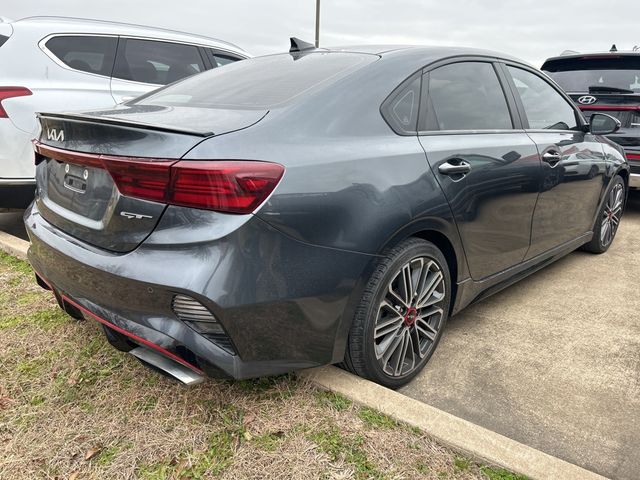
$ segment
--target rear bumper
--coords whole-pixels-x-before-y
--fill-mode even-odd
[[[94,248],[66,235],[43,219],[34,204],[25,214],[25,223],[31,242],[28,257],[38,275],[49,284],[59,299],[64,299],[88,316],[126,335],[135,343],[153,348],[168,356],[178,357],[184,365],[213,377],[247,378],[274,374],[335,362],[342,359],[346,335],[359,290],[362,272],[372,260],[371,256],[306,245],[286,237],[255,217],[222,238],[180,244],[187,232],[199,229],[193,225],[185,225],[170,232],[163,229],[162,221],[151,236],[135,250],[126,254],[116,254]],[[171,301],[176,293],[191,296],[207,307],[224,327],[236,350],[233,354],[202,336],[176,317],[171,308]],[[209,231],[216,228],[203,222]]]

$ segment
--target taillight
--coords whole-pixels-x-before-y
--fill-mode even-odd
[[[102,163],[105,169],[109,172],[121,194],[132,197],[154,201],[165,202],[167,198],[167,192],[170,181],[171,171],[171,166],[177,162],[173,160],[146,160],[134,159],[102,156]]]
[[[626,155],[628,160],[640,160],[640,154],[628,153]]]
[[[0,87],[0,118],[8,118],[8,114],[2,105],[2,101],[11,98],[25,96],[29,96],[33,93],[28,89],[24,87],[11,87]]]
[[[255,161],[180,161],[171,167],[171,182],[168,194],[168,203],[185,206],[235,213],[250,213],[260,205],[276,187],[284,172],[284,166],[274,163]]]
[[[262,161],[208,160],[199,161],[187,160],[149,159],[90,154],[59,149],[35,142],[36,162],[48,158],[69,163],[104,169],[108,171],[120,193],[126,196],[176,205],[232,213],[244,214],[252,212],[263,203],[275,188],[284,174],[284,167],[280,164]]]

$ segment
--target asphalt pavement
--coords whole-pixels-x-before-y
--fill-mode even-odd
[[[637,480],[640,475],[640,192],[634,192],[615,240],[607,253],[599,255],[578,251],[494,296],[465,310],[450,320],[439,347],[423,372],[410,384],[400,391],[406,395],[557,457],[613,479]]]

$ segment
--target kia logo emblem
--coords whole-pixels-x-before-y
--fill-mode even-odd
[[[47,139],[51,141],[64,142],[65,137],[64,130],[60,129],[61,130],[58,130],[54,128],[50,129],[48,127],[47,132]]]
[[[587,95],[579,98],[578,97],[578,102],[581,104],[585,105],[589,105],[593,104],[597,102],[597,98],[593,96],[589,95]]]

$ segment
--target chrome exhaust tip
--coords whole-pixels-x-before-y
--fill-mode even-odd
[[[162,373],[184,384],[189,386],[198,384],[204,381],[204,376],[197,373],[185,366],[150,349],[142,347],[138,347],[127,352],[134,356],[144,364],[149,367]]]

